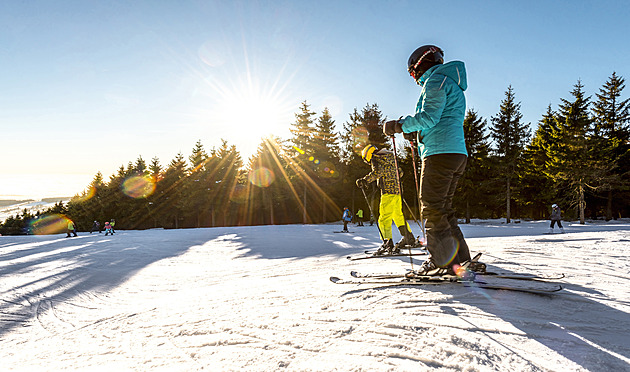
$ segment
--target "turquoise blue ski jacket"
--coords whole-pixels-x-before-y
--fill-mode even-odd
[[[419,152],[423,158],[433,155],[447,153],[468,155],[465,143],[463,125],[466,107],[464,92],[467,88],[466,73],[464,63],[460,61],[452,61],[445,64],[433,66],[420,77],[418,84],[423,87],[416,108],[416,114],[401,119],[403,132],[407,133],[419,131]]]

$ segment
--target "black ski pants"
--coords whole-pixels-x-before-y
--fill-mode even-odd
[[[458,264],[470,259],[470,252],[463,235],[458,225],[456,216],[452,204],[452,200],[455,193],[458,181],[465,169],[468,156],[461,154],[438,154],[429,156],[423,159],[420,190],[423,217],[426,218],[427,249],[430,253],[432,259],[438,266],[443,267],[454,264]]]

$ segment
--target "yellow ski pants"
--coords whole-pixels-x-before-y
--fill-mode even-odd
[[[402,211],[402,200],[400,195],[394,194],[382,194],[380,200],[379,211],[380,215],[378,221],[383,240],[392,239],[392,220],[397,227],[406,226],[408,231],[411,231],[406,221]]]

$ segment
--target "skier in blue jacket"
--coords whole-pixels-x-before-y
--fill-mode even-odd
[[[349,232],[347,227],[348,221],[349,223],[352,219],[352,215],[348,207],[344,207],[344,209],[342,219],[344,224],[343,231],[344,232]]]
[[[467,155],[463,126],[466,107],[464,92],[467,88],[466,72],[463,61],[452,61],[444,64],[444,53],[438,46],[426,45],[414,50],[408,61],[408,71],[411,76],[422,89],[416,108],[415,114],[400,119],[386,122],[384,126],[384,133],[390,136],[400,132],[407,138],[417,137],[419,150],[422,160],[420,192],[423,215],[426,219],[427,248],[431,255],[416,273],[426,275],[455,274],[459,265],[470,260],[470,252],[459,226],[451,203],[459,180],[465,170]],[[484,271],[486,265],[480,263],[469,266],[474,271]]]

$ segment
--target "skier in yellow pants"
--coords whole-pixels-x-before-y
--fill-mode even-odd
[[[365,162],[371,165],[372,170],[369,174],[362,178],[357,179],[356,183],[359,188],[366,188],[369,183],[376,181],[381,191],[381,199],[379,209],[379,217],[378,221],[381,234],[382,234],[383,244],[379,249],[376,254],[391,254],[399,252],[402,247],[407,245],[411,246],[415,246],[415,238],[402,212],[402,199],[399,193],[398,181],[396,172],[394,154],[386,149],[376,151],[376,147],[372,145],[367,145],[362,152],[362,157]],[[402,239],[394,246],[392,239],[392,220],[402,234]]]

